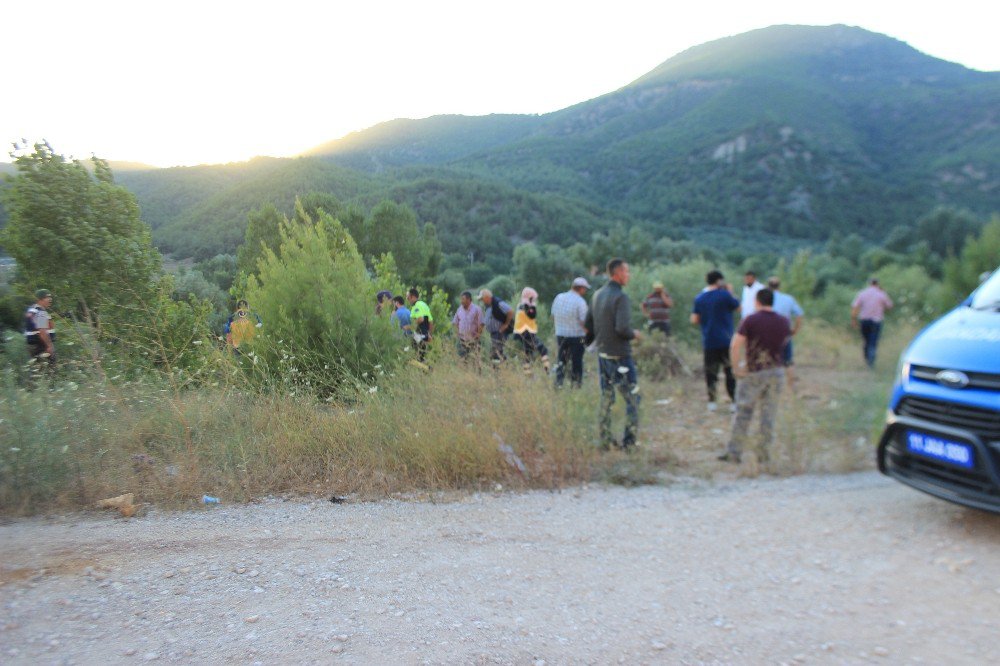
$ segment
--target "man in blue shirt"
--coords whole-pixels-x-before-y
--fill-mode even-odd
[[[717,408],[717,397],[716,386],[720,367],[724,370],[727,393],[732,401],[735,396],[736,382],[729,356],[729,348],[734,332],[733,312],[740,309],[740,301],[733,295],[731,285],[724,282],[724,277],[720,271],[712,270],[706,276],[707,288],[695,299],[690,320],[692,324],[701,326],[704,355],[705,376],[708,394],[708,410],[713,413]]]
[[[411,319],[410,310],[406,307],[404,299],[400,294],[393,298],[393,303],[394,311],[391,318],[396,321],[405,336],[412,336]]]

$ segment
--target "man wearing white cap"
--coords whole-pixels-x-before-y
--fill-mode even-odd
[[[584,277],[578,277],[573,280],[570,290],[557,295],[553,302],[551,310],[558,344],[558,357],[556,369],[555,383],[556,389],[563,386],[567,364],[571,364],[570,379],[572,387],[579,388],[582,384],[586,332],[585,325],[588,309],[584,296],[590,288],[589,282]]]

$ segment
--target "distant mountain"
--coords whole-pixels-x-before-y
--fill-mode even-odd
[[[493,115],[478,117],[454,115],[441,115],[422,120],[399,119],[383,123],[367,130],[352,133],[343,138],[323,144],[303,154],[307,156],[335,157],[337,162],[353,168],[381,171],[388,167],[422,164],[442,164],[468,155],[511,143],[528,136],[541,125],[540,116],[512,115]]]
[[[875,238],[896,224],[907,224],[937,204],[955,204],[986,214],[1000,207],[1000,74],[975,71],[922,54],[898,40],[852,27],[776,26],[690,48],[618,91],[545,116],[526,117],[521,125],[503,116],[503,126],[517,131],[494,131],[489,117],[457,121],[449,116],[406,122],[407,132],[391,132],[392,124],[378,126],[311,152],[355,168],[383,164],[443,164],[505,182],[517,188],[572,197],[649,222],[662,231],[689,231],[706,226],[774,232],[797,237],[823,239],[832,233],[857,232]],[[477,143],[466,140],[473,126],[492,140]]]
[[[159,247],[182,257],[232,252],[242,239],[247,212],[269,201],[289,210],[295,196],[314,190],[332,193],[345,202],[367,207],[384,197],[412,206],[424,222],[434,222],[447,253],[509,257],[511,246],[529,239],[569,245],[616,224],[640,225],[658,237],[688,238],[720,248],[758,246],[761,239],[790,247],[852,233],[877,241],[896,225],[909,225],[936,205],[954,205],[984,215],[1000,210],[1000,73],[975,71],[922,54],[901,41],[853,27],[774,26],[690,48],[615,92],[545,115],[438,116],[422,120],[393,120],[324,144],[295,159],[258,158],[247,163],[147,170],[116,170],[118,180],[134,191]]]

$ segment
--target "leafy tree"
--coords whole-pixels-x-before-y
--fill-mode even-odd
[[[216,285],[224,292],[228,292],[232,286],[234,278],[238,271],[236,255],[227,254],[219,254],[212,258],[198,263],[195,266],[205,277],[210,282]]]
[[[408,281],[420,280],[425,277],[428,269],[428,248],[418,226],[415,213],[409,208],[391,201],[385,200],[378,204],[371,212],[365,223],[365,232],[362,240],[359,244],[362,254],[367,257],[374,257],[391,252],[396,261],[401,277]]]
[[[313,219],[318,219],[321,210],[333,218],[339,219],[343,204],[334,195],[324,192],[312,191],[300,198],[301,205],[304,211]]]
[[[514,276],[521,287],[530,286],[538,291],[541,302],[549,302],[559,293],[568,289],[571,281],[575,276],[583,274],[585,269],[575,261],[567,251],[557,245],[549,244],[539,246],[534,243],[525,243],[516,247],[513,254]]]
[[[154,291],[161,264],[160,254],[151,246],[149,228],[140,220],[139,209],[134,197],[128,190],[115,184],[111,170],[106,161],[92,157],[90,170],[80,161],[67,159],[55,153],[47,143],[37,143],[32,153],[17,155],[15,161],[16,175],[8,179],[9,185],[2,195],[10,219],[2,235],[2,244],[18,264],[23,289],[30,292],[39,287],[51,289],[62,304],[96,324],[105,308],[135,297],[146,299]]]
[[[932,252],[942,258],[956,256],[960,253],[967,238],[977,232],[982,226],[975,216],[967,211],[940,206],[918,220],[916,226],[917,241],[926,241]]]
[[[779,265],[778,274],[782,282],[782,290],[803,299],[811,298],[816,293],[818,282],[818,277],[811,261],[811,253],[807,251],[801,251],[796,254],[788,268],[784,269],[783,260]]]
[[[252,211],[247,216],[248,221],[243,245],[238,250],[236,263],[238,271],[248,275],[255,272],[258,260],[262,257],[266,249],[273,251],[277,250],[281,241],[281,225],[285,221],[285,217],[273,203],[267,203]]]
[[[1000,216],[994,216],[988,224],[983,227],[978,237],[973,235],[967,238],[960,256],[950,258],[945,262],[944,269],[945,300],[941,305],[943,310],[953,306],[962,300],[979,285],[981,276],[985,273],[995,271],[1000,265]]]

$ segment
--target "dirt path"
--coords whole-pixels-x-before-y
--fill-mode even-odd
[[[636,489],[594,487],[563,492],[472,496],[444,504],[398,502],[334,505],[328,502],[282,501],[185,513],[158,513],[130,521],[91,516],[22,521],[0,526],[0,659],[7,663],[134,663],[138,661],[260,663],[864,663],[868,662],[985,663],[994,658],[1000,623],[1000,518],[935,501],[871,472],[839,476],[741,480],[712,484],[696,481]]]

